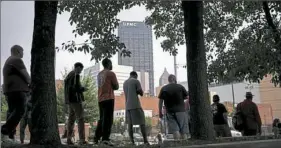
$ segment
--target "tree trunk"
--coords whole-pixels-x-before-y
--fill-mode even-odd
[[[31,66],[32,90],[32,101],[33,105],[32,114],[32,122],[31,139],[30,143],[38,145],[47,145],[51,147],[56,147],[61,144],[58,128],[57,115],[57,105],[56,96],[54,62],[55,50],[55,30],[57,14],[57,9],[58,1],[35,1],[35,11],[34,26],[32,47],[31,54]]]
[[[213,140],[215,137],[214,128],[211,116],[211,112],[207,80],[207,68],[205,48],[204,44],[203,29],[203,1],[182,1],[182,8],[184,12],[184,22],[185,26],[184,27],[186,42],[187,51],[186,54],[188,78],[189,93],[191,100],[190,99],[191,111],[191,130],[192,128],[191,134],[192,138],[196,139],[209,140]]]

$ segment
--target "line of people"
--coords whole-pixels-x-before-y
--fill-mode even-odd
[[[115,146],[110,139],[111,129],[113,123],[114,103],[115,96],[114,91],[119,89],[119,84],[115,74],[112,70],[112,64],[111,60],[107,59],[102,60],[102,64],[104,68],[101,72],[99,72],[97,77],[98,87],[98,100],[99,112],[100,116],[95,133],[94,140],[94,144],[101,144],[109,146]],[[72,140],[74,121],[78,119],[79,143],[82,144],[88,144],[85,140],[84,117],[83,107],[82,102],[84,101],[83,92],[88,89],[81,85],[80,78],[80,74],[83,69],[83,63],[76,63],[74,66],[74,70],[69,73],[64,81],[65,85],[65,103],[68,105],[69,111],[67,126],[67,144],[72,145],[75,143]],[[128,130],[131,141],[133,145],[135,144],[133,134],[133,125],[140,125],[144,141],[144,144],[149,145],[147,138],[145,126],[145,116],[139,100],[138,95],[143,95],[143,92],[140,83],[137,79],[138,76],[136,72],[132,71],[130,75],[129,79],[124,82],[123,89],[125,94],[126,100],[126,122],[128,125]]]
[[[31,117],[30,111],[31,103],[29,98],[31,79],[22,60],[23,54],[23,47],[16,45],[11,48],[11,55],[6,61],[3,68],[3,76],[4,80],[3,87],[3,91],[7,99],[8,105],[7,118],[6,123],[2,126],[1,131],[3,139],[13,139],[16,127],[24,115],[22,126],[21,130],[25,129],[26,125]],[[164,86],[161,90],[159,96],[159,117],[163,118],[162,106],[165,106],[166,111],[165,116],[168,123],[168,131],[174,135],[174,139],[188,139],[190,130],[189,113],[184,100],[188,100],[188,93],[182,85],[178,84],[175,75],[168,76],[169,84]],[[94,140],[95,144],[102,144],[110,146],[115,146],[109,139],[113,122],[114,104],[115,95],[114,91],[119,89],[119,84],[115,74],[112,70],[112,61],[106,58],[101,61],[104,68],[97,76],[98,86],[98,102],[100,116],[95,133]],[[78,120],[79,144],[83,145],[88,143],[85,139],[84,112],[83,104],[84,99],[83,92],[87,91],[87,88],[83,87],[80,81],[80,75],[84,67],[82,63],[78,62],[74,64],[74,70],[70,72],[64,80],[65,96],[65,103],[68,108],[67,135],[67,144],[71,145],[74,144],[72,140],[75,120]],[[145,127],[145,116],[138,97],[144,95],[140,83],[137,79],[138,75],[133,71],[125,82],[123,88],[126,100],[125,104],[126,108],[126,122],[128,125],[128,131],[132,144],[134,144],[133,131],[133,125],[140,125],[141,130],[145,144],[149,145],[147,138]],[[252,102],[253,96],[250,92],[246,92],[246,100],[238,104],[237,110],[243,113],[245,126],[243,129],[243,136],[254,135],[261,132],[261,121],[256,104]],[[215,95],[213,98],[212,110],[213,114],[213,120],[217,136],[225,137],[226,136],[231,136],[229,128],[227,125],[227,111],[224,105],[219,102],[219,96]],[[25,137],[21,136],[22,144]],[[24,135],[24,130],[20,134]]]

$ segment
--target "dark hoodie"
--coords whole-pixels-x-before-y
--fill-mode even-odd
[[[83,92],[85,91],[84,87],[81,86],[80,77],[80,75],[75,73],[75,71],[71,71],[67,76],[64,81],[64,86],[65,102],[66,104],[73,103],[80,103],[84,101],[84,99]]]

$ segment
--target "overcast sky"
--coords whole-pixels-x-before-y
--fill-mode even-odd
[[[34,1],[2,1],[1,4],[1,72],[2,70],[3,64],[10,54],[10,48],[16,44],[21,45],[24,49],[24,57],[23,59],[29,71],[30,69],[31,54],[30,56],[31,49],[33,29],[34,9]],[[153,37],[154,67],[154,71],[155,87],[158,87],[159,78],[163,72],[165,67],[166,67],[169,73],[174,73],[173,64],[173,57],[169,55],[169,53],[164,53],[160,45],[161,40],[156,40],[155,36]],[[94,61],[90,61],[91,56],[83,53],[75,52],[74,54],[62,51],[57,52],[56,69],[56,79],[61,79],[61,72],[65,69],[63,68],[71,69],[73,64],[78,61],[83,63],[87,67],[94,65],[96,63]],[[58,15],[57,19],[56,30],[56,45],[60,45],[60,44],[69,40],[74,40],[78,43],[82,43],[85,38],[81,38],[75,39],[72,33],[73,27],[69,24],[68,20],[70,16],[69,12],[61,15]],[[122,21],[143,21],[150,13],[146,11],[144,7],[133,7],[132,9],[123,11],[117,17]],[[184,45],[179,48],[179,54],[176,61],[180,64],[185,64],[186,49]],[[179,81],[186,81],[186,69],[178,68],[178,77]],[[113,63],[117,65],[117,56],[113,56]],[[2,79],[2,73],[1,75],[1,81]]]

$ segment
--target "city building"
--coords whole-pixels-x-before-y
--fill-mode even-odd
[[[146,117],[151,117],[152,119],[152,125],[155,126],[158,124],[159,118],[158,114],[159,114],[158,106],[159,102],[159,98],[158,100],[157,97],[145,96],[144,97],[140,97],[140,102],[143,109]],[[114,112],[114,116],[117,117],[125,117],[125,96],[123,95],[119,95],[121,96],[116,96],[115,101]]]
[[[118,36],[120,37],[120,41],[124,43],[126,47],[131,53],[130,57],[125,57],[121,56],[121,53],[119,53],[118,62],[119,66],[120,65],[132,66],[134,71],[144,71],[149,73],[149,90],[151,95],[153,96],[154,94],[154,73],[153,54],[152,33],[152,27],[145,24],[145,22],[127,21],[123,21],[119,24],[118,29]]]
[[[271,83],[272,76],[271,75],[267,75],[267,76],[263,78],[263,79],[260,83],[259,92],[260,90],[261,101],[262,103],[269,104],[272,106],[273,118],[277,118],[281,119],[281,88],[278,86],[275,87],[273,83]]]
[[[251,93],[255,96],[254,97],[253,101],[256,103],[261,103],[260,90],[260,86],[258,83],[254,83],[250,84],[247,82],[241,82],[237,83],[233,83],[234,100],[235,104],[236,104],[243,101],[245,98],[246,91],[247,92],[253,92]],[[229,101],[233,102],[232,87],[232,85],[231,84],[219,85],[211,84],[213,85],[209,85],[208,89],[209,89],[210,96],[212,99],[212,96],[216,94],[220,96],[221,102]],[[188,91],[188,86],[187,82],[179,82],[179,84],[183,85]]]
[[[163,74],[162,72],[162,74],[159,79],[159,86],[162,86],[169,83],[168,80],[169,75],[170,75],[165,67]]]
[[[115,91],[114,91],[116,96],[118,96],[122,94],[123,92],[123,84],[129,77],[131,71],[133,71],[133,67],[131,66],[117,65],[113,65],[113,71],[116,75],[119,85],[119,89]],[[103,66],[99,63],[97,64],[95,64],[95,65],[88,68],[85,68],[84,73],[84,75],[88,75],[92,76],[96,83],[96,87],[97,85],[97,76],[99,72],[103,70]]]
[[[142,71],[136,71],[138,75],[138,79],[140,82],[143,90],[145,94],[149,94],[150,93],[149,90],[150,90],[149,85],[149,73],[144,71],[145,70],[140,70]]]
[[[124,109],[120,109],[122,110],[114,110],[114,118],[123,118],[125,122],[126,113],[126,110]],[[152,118],[153,116],[152,110],[143,110],[144,112],[145,117],[149,117]]]

